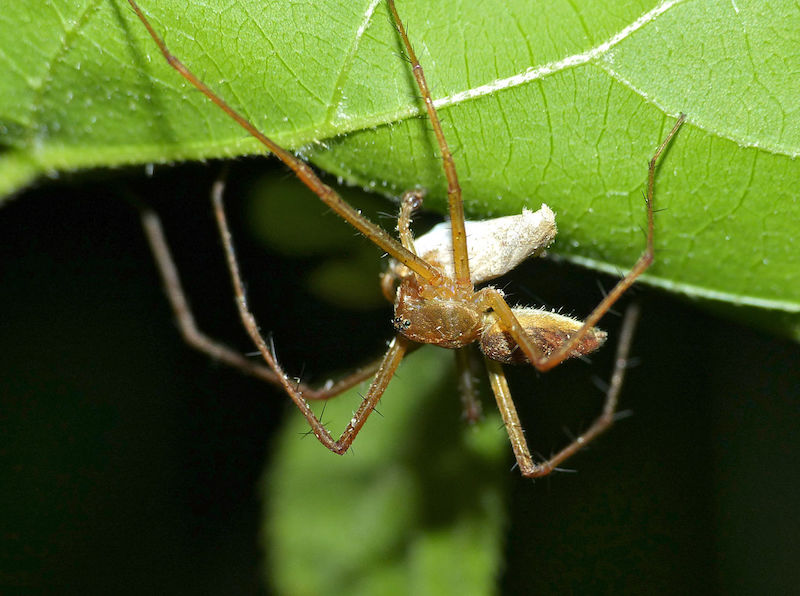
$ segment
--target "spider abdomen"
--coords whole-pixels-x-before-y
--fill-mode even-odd
[[[547,357],[554,352],[576,332],[582,327],[582,321],[543,309],[529,308],[513,308],[514,314],[530,338],[534,341],[541,351],[543,356]],[[483,353],[490,359],[508,364],[520,364],[527,363],[528,359],[508,332],[501,325],[495,317],[491,317],[481,333],[480,346]],[[596,350],[606,341],[607,333],[593,326],[576,345],[569,358],[588,354]]]

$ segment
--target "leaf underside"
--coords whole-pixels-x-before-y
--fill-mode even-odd
[[[560,235],[553,251],[581,263],[617,274],[628,268],[643,248],[645,164],[680,111],[689,119],[660,165],[656,185],[658,259],[647,281],[690,296],[775,312],[775,318],[760,316],[767,326],[796,325],[800,308],[800,257],[794,233],[800,225],[800,203],[793,183],[800,178],[800,101],[793,76],[800,68],[800,8],[778,1],[641,0],[626,2],[551,3],[545,7],[524,2],[470,3],[401,2],[399,7],[424,68],[456,159],[467,210],[472,217],[496,216],[547,203],[557,212]],[[249,1],[197,5],[153,0],[141,4],[176,55],[271,137],[347,181],[394,195],[417,184],[429,189],[426,206],[443,211],[445,180],[409,69],[383,2],[316,2],[305,5]],[[126,3],[119,0],[14,2],[0,18],[0,57],[8,73],[0,82],[0,129],[3,133],[0,192],[8,194],[42,174],[79,168],[229,156],[264,150],[167,66]]]

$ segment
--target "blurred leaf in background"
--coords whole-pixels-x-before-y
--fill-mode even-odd
[[[268,505],[265,536],[270,560],[265,572],[267,580],[283,594],[487,594],[493,592],[502,566],[502,538],[505,525],[507,440],[498,414],[492,413],[476,427],[466,429],[458,422],[460,405],[453,389],[455,381],[451,353],[426,349],[407,358],[380,403],[379,414],[369,421],[370,431],[360,434],[351,454],[344,457],[322,453],[312,436],[299,444],[298,437],[308,433],[305,421],[295,416],[285,428],[264,483]],[[334,433],[345,427],[360,399],[360,391],[352,391],[326,404],[323,417]]]

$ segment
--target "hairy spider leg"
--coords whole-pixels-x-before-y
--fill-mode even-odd
[[[616,353],[615,365],[602,414],[595,421],[588,430],[556,454],[544,462],[537,464],[532,459],[501,364],[485,357],[491,385],[506,428],[522,475],[528,477],[539,477],[551,473],[560,464],[609,427],[613,422],[634,330],[639,314],[639,307],[635,304],[627,308]],[[507,331],[537,369],[544,371],[549,370],[567,358],[578,343],[619,298],[652,263],[654,255],[653,233],[654,229],[653,209],[654,178],[657,161],[684,121],[686,114],[681,114],[673,127],[658,148],[649,162],[646,200],[648,221],[646,249],[629,273],[622,279],[591,313],[579,330],[557,350],[548,357],[541,356],[541,351],[524,330],[501,294],[492,288],[486,288],[476,293],[476,299],[482,301],[505,326]]]
[[[412,66],[412,71],[422,96],[428,115],[431,124],[439,146],[444,170],[448,184],[447,190],[449,214],[451,226],[455,279],[459,286],[471,286],[466,232],[461,189],[459,183],[454,161],[450,150],[444,135],[438,114],[434,106],[431,94],[424,75],[423,69],[413,49],[401,20],[398,14],[393,0],[387,0],[388,6]]]
[[[261,363],[248,358],[202,332],[198,327],[180,280],[179,274],[157,214],[151,208],[139,204],[141,221],[169,302],[180,332],[187,344],[217,360],[248,374],[277,386],[283,386],[278,376],[273,370]],[[328,400],[375,375],[382,360],[378,359],[338,380],[318,388],[311,387],[301,382],[294,383],[295,390],[308,400]]]
[[[600,319],[648,267],[652,264],[654,257],[654,222],[653,199],[655,170],[658,159],[685,120],[685,114],[681,114],[671,130],[659,146],[649,163],[647,191],[645,199],[648,218],[646,248],[631,270],[621,279],[590,314],[578,331],[571,335],[559,348],[548,355],[543,354],[542,350],[525,331],[523,327],[501,293],[491,287],[482,289],[475,293],[474,300],[487,309],[491,309],[495,317],[502,323],[517,345],[523,352],[530,363],[542,372],[550,370],[568,358],[586,335],[590,332]]]
[[[233,286],[237,306],[243,325],[264,359],[275,374],[280,384],[307,420],[318,440],[334,453],[341,454],[346,452],[370,415],[374,410],[406,352],[411,348],[410,342],[399,335],[392,339],[386,352],[379,365],[374,378],[362,402],[338,440],[335,440],[311,409],[302,393],[283,371],[259,330],[256,320],[248,305],[223,204],[224,183],[218,179],[212,190],[212,202]]]
[[[163,40],[154,29],[142,10],[134,0],[128,0],[129,4],[145,27],[169,65],[269,150],[296,174],[298,178],[338,215],[384,251],[407,266],[425,280],[434,281],[442,277],[439,271],[406,249],[383,229],[372,222],[343,200],[340,195],[317,176],[309,165],[281,147],[261,132],[247,119],[227,103],[177,58],[172,54]]]
[[[649,162],[647,189],[645,197],[647,216],[646,248],[632,268],[614,287],[595,308],[586,319],[582,327],[576,332],[557,350],[547,356],[543,356],[538,348],[521,329],[510,320],[513,314],[503,309],[498,314],[508,327],[509,331],[532,364],[540,371],[548,371],[570,356],[575,347],[644,271],[654,262],[654,211],[653,202],[655,170],[658,160],[687,117],[682,112],[674,125],[657,149]]]
[[[511,394],[502,365],[498,362],[485,358],[491,386],[502,418],[509,437],[518,466],[523,476],[533,478],[547,475],[556,470],[558,465],[581,449],[613,424],[619,396],[628,362],[628,358],[635,328],[640,312],[639,303],[633,303],[626,309],[616,353],[614,368],[606,395],[603,409],[600,415],[586,431],[553,456],[541,463],[535,463],[530,452]]]

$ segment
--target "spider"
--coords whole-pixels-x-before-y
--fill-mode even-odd
[[[382,358],[334,383],[319,390],[291,379],[283,370],[260,331],[248,304],[222,202],[224,183],[220,180],[212,187],[212,201],[242,323],[267,365],[255,362],[204,335],[198,328],[184,295],[157,216],[145,208],[141,217],[181,331],[189,344],[226,363],[283,388],[307,420],[315,437],[337,455],[347,451],[371,414],[406,353],[425,343],[454,350],[462,378],[467,375],[468,355],[465,349],[478,342],[490,381],[521,474],[526,477],[545,476],[612,424],[639,308],[631,305],[625,313],[613,371],[602,413],[585,432],[544,462],[533,461],[502,366],[507,363],[526,363],[546,372],[569,358],[586,355],[603,345],[607,334],[594,325],[654,261],[653,185],[657,161],[685,120],[682,113],[649,162],[645,200],[647,217],[646,248],[633,267],[613,288],[584,321],[541,309],[509,306],[502,292],[490,285],[477,290],[475,285],[507,272],[529,255],[539,253],[552,241],[556,231],[552,213],[545,205],[537,214],[524,213],[510,224],[508,218],[466,223],[457,172],[421,66],[392,0],[386,2],[406,53],[440,151],[447,182],[449,230],[437,229],[415,241],[409,228],[413,211],[421,205],[423,191],[413,190],[403,194],[398,222],[399,241],[351,207],[304,162],[272,141],[203,82],[170,51],[135,1],[127,0],[171,67],[287,165],[327,206],[393,259],[381,280],[383,292],[394,305],[393,325],[396,333]],[[308,405],[308,400],[327,400],[371,377],[371,383],[357,411],[337,440],[321,422]],[[497,239],[516,234],[524,218],[535,217],[527,229],[531,237],[505,244]],[[474,397],[462,390],[468,419],[480,415]],[[482,236],[476,232],[481,223],[489,235]],[[522,254],[509,254],[517,248],[524,243]]]

